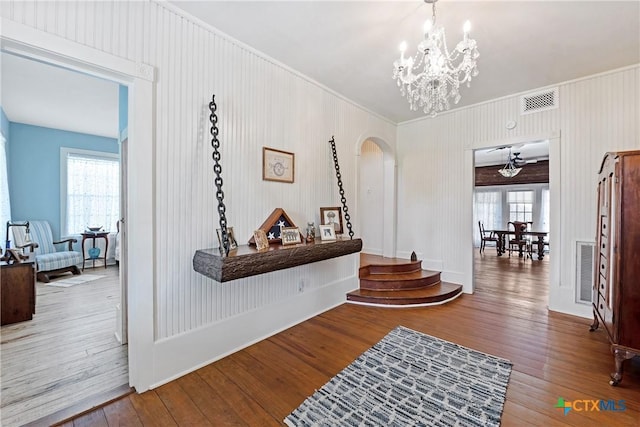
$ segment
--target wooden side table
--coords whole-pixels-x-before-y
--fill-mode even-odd
[[[93,262],[93,268],[95,268],[95,261],[101,259],[104,263],[105,270],[107,267],[108,237],[109,232],[82,232],[82,243],[83,265],[82,269],[84,272],[85,266],[85,261],[89,260]],[[105,246],[104,253],[102,257],[92,257],[86,258],[84,257],[85,251],[85,242],[88,238],[92,240],[92,248],[96,248],[96,238],[103,238],[105,241]]]
[[[24,262],[9,264],[0,261],[1,295],[1,324],[3,325],[30,320],[35,312],[35,262]]]

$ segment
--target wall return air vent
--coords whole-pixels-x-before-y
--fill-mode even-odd
[[[580,303],[591,304],[592,298],[592,292],[594,280],[594,271],[593,266],[594,260],[595,242],[577,241],[576,260],[576,302]]]
[[[548,110],[557,108],[559,99],[558,92],[558,88],[550,89],[521,96],[521,114],[528,114]]]

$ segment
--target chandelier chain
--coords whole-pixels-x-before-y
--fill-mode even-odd
[[[435,0],[432,4],[432,22],[434,26],[436,22],[436,3]]]

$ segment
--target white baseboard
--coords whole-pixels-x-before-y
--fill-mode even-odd
[[[260,341],[323,312],[346,302],[346,293],[358,289],[359,283],[356,275],[342,280],[314,289],[278,303],[182,334],[157,341],[154,345],[154,359],[153,380],[150,388],[154,388],[173,380]]]
[[[383,250],[380,248],[373,248],[363,247],[361,251],[363,253],[373,255],[383,256]]]

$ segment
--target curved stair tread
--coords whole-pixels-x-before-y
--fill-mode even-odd
[[[378,262],[360,267],[359,272],[360,278],[362,275],[373,274],[388,274],[414,272],[422,269],[422,261],[420,260],[414,261],[406,260],[406,262],[398,262],[395,258],[393,262]]]
[[[360,278],[360,288],[368,290],[384,290],[419,289],[429,287],[440,283],[440,272],[422,270],[411,273],[389,274],[375,274]]]
[[[380,291],[359,289],[347,294],[347,300],[351,302],[365,303],[371,305],[389,306],[389,305],[409,307],[415,305],[419,305],[438,304],[449,300],[458,296],[462,293],[462,285],[440,282],[437,285],[421,289]]]
[[[417,280],[425,278],[429,278],[440,275],[440,272],[427,270],[420,270],[418,271],[402,273],[383,273],[381,274],[377,273],[365,275],[360,277],[361,280],[382,281],[412,280]]]

